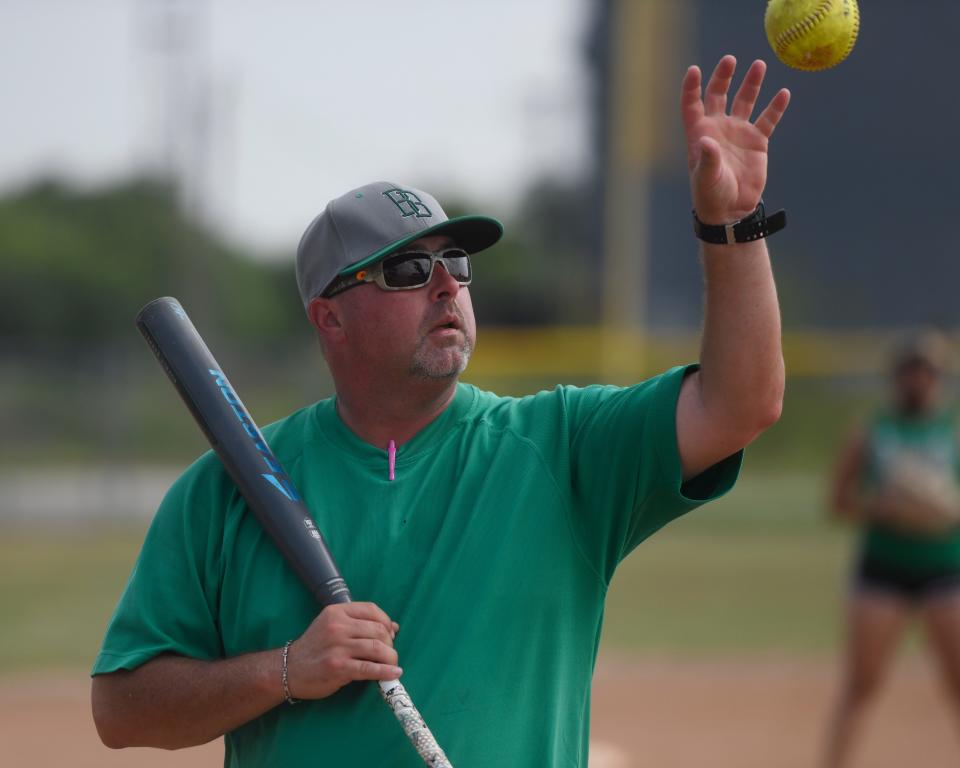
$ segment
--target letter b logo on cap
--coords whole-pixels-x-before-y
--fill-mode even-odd
[[[394,188],[381,193],[397,206],[404,218],[411,216],[415,216],[421,218],[432,217],[432,213],[430,210],[415,193],[397,188]]]

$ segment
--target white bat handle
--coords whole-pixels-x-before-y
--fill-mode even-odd
[[[399,680],[379,681],[382,696],[397,718],[410,741],[426,764],[432,768],[453,768],[419,713],[406,690]]]

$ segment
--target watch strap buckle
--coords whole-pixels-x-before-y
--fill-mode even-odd
[[[721,225],[714,225],[706,224],[698,218],[695,210],[692,211],[694,232],[699,239],[712,244],[727,244],[751,242],[768,236],[786,227],[786,211],[782,209],[766,217],[764,202],[761,198],[756,208],[751,214],[737,221]]]

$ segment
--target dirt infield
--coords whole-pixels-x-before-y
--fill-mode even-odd
[[[825,716],[834,690],[833,667],[823,662],[770,660],[696,661],[637,659],[604,655],[594,678],[593,768],[814,768]],[[70,766],[74,768],[109,768],[127,766],[142,768],[203,768],[221,765],[222,747],[217,743],[175,753],[141,749],[113,752],[99,745],[89,713],[87,679],[64,674],[0,679],[0,763],[13,766]],[[917,764],[934,767],[960,764],[960,739],[932,674],[922,661],[912,660],[899,663],[872,717],[855,765],[859,768],[891,768]]]
[[[834,665],[816,661],[747,660],[716,662],[630,661],[605,657],[594,678],[593,741],[623,748],[627,756],[622,768],[814,768],[818,763],[823,731],[836,686]],[[899,662],[867,725],[863,741],[854,761],[855,768],[902,768],[909,765],[944,766],[960,764],[960,732],[955,728],[944,697],[928,666],[919,659]]]

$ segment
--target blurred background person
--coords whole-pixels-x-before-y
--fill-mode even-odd
[[[948,340],[940,333],[928,329],[904,341],[893,355],[891,399],[868,422],[853,429],[836,463],[831,502],[833,515],[861,527],[861,534],[846,607],[847,634],[840,693],[829,727],[825,760],[827,768],[847,766],[869,705],[874,701],[909,620],[916,614],[922,621],[954,707],[960,715],[960,500],[956,484],[960,465],[955,415],[944,389],[950,354]]]

